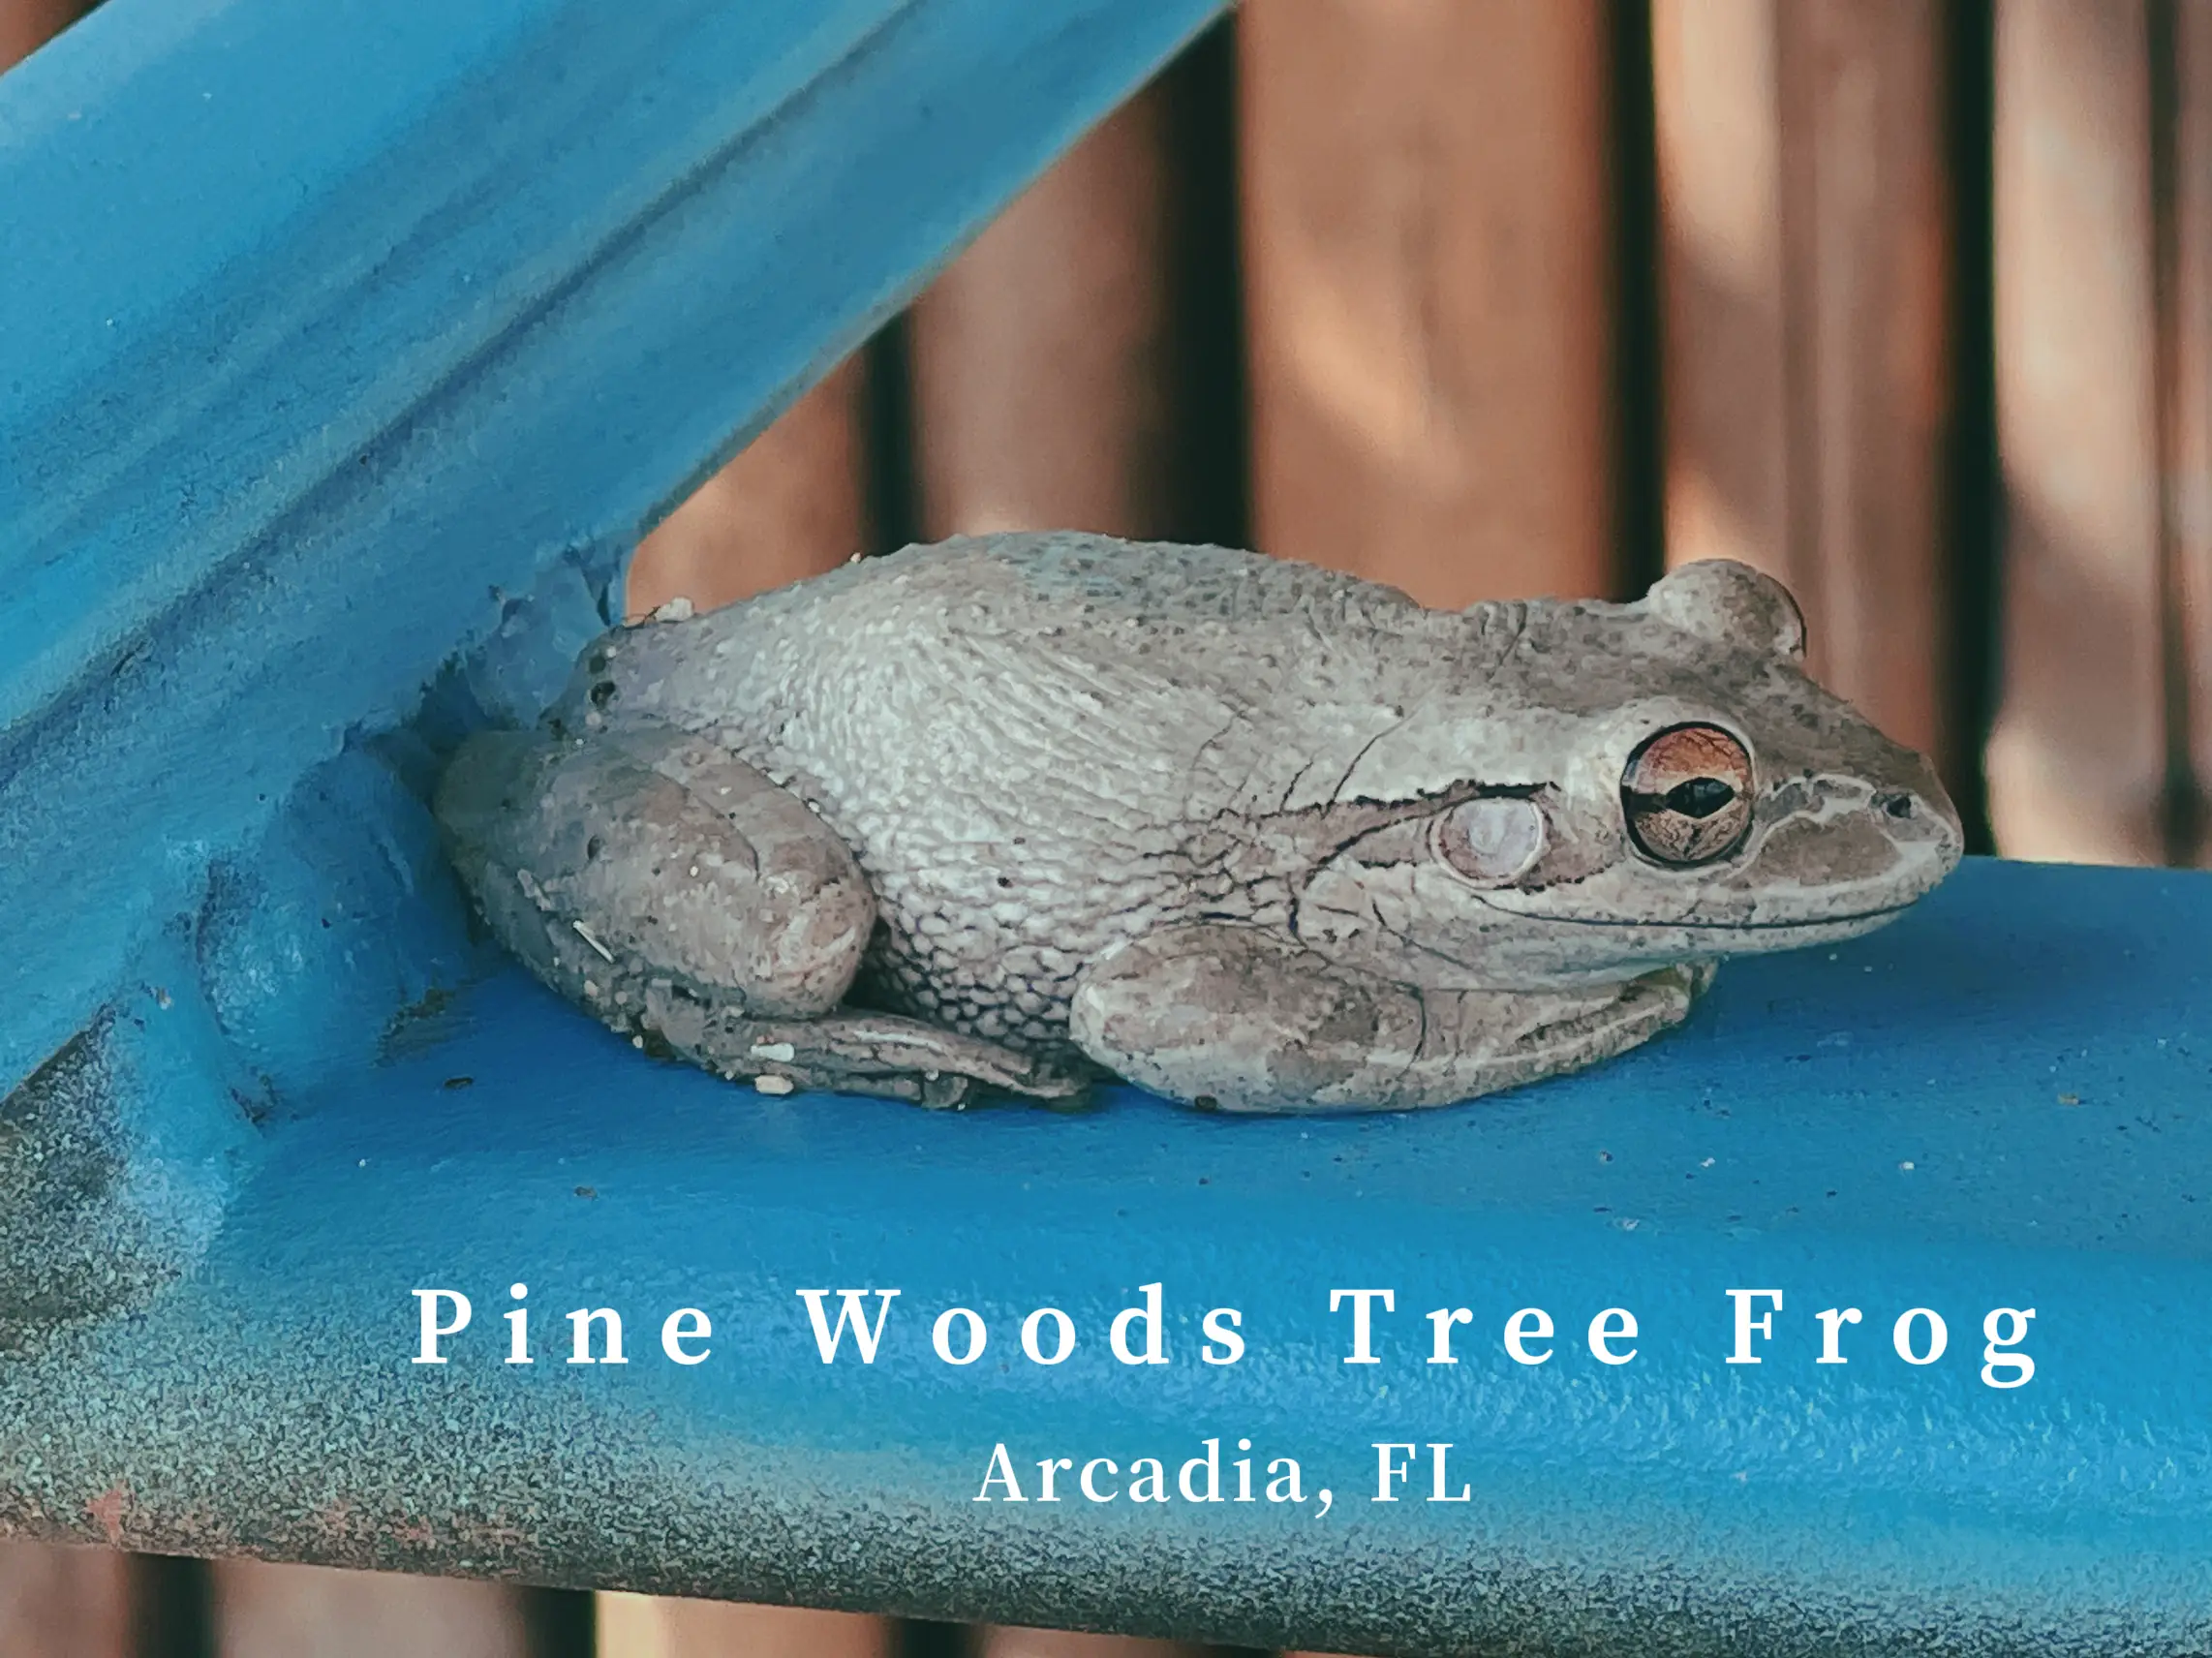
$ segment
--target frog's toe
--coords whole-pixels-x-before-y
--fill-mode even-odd
[[[996,1101],[1038,1105],[1060,1111],[1079,1111],[1090,1107],[1097,1069],[1079,1057],[1064,1059],[1036,1056],[978,1043],[988,1058],[963,1053],[958,1059],[970,1068],[959,1073],[929,1073],[920,1104],[963,1110]],[[971,1039],[954,1038],[964,1044]]]
[[[947,1072],[923,1073],[918,1082],[915,1102],[933,1110],[965,1110],[975,1104],[984,1092],[983,1086],[973,1078]]]
[[[1101,1076],[1097,1066],[1078,1053],[1050,1056],[1021,1056],[1024,1063],[1012,1090],[1032,1100],[1080,1107],[1087,1104],[1093,1085]]]
[[[1687,998],[1693,1000],[1706,992],[1714,981],[1719,969],[1718,961],[1700,961],[1690,963],[1678,964],[1652,977],[1672,975]]]

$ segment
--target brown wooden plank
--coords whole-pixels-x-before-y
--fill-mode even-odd
[[[369,1573],[227,1559],[211,1566],[215,1658],[389,1658],[402,1653],[439,1654],[443,1658],[538,1658],[532,1634],[531,1590],[508,1584]]]
[[[89,8],[85,0],[0,0],[0,71],[15,63],[58,33]]]
[[[1986,753],[1991,821],[2000,852],[2027,858],[2155,863],[2166,857],[2166,778],[2148,49],[2144,0],[1998,0],[1995,150],[1997,413],[2007,496],[2002,701]]]
[[[8,1541],[0,1544],[0,1653],[9,1658],[138,1658],[134,1634],[139,1605],[134,1556],[113,1550]]]
[[[597,1595],[598,1658],[891,1658],[896,1629],[891,1620],[864,1614],[613,1593]]]
[[[1951,675],[1947,470],[1954,396],[1950,181],[1946,169],[1946,15],[1935,0],[1654,0],[1653,51],[1662,224],[1668,563],[1733,556],[1770,571],[1793,587],[1808,615],[1813,670],[1901,740],[1939,755],[1955,778],[1963,763],[1946,697]]]
[[[2168,698],[2180,727],[2169,747],[2186,769],[2186,808],[2177,815],[2177,860],[2212,863],[2212,6],[2195,0],[2171,8],[2169,142],[2166,271],[2159,357],[2166,375],[2162,397],[2170,571],[2169,645],[2182,685]]]
[[[869,545],[865,405],[867,383],[866,354],[857,353],[837,368],[696,491],[640,543],[629,571],[626,607],[633,617],[681,596],[702,610],[832,568]]]
[[[1121,107],[1024,194],[913,305],[909,324],[915,481],[922,534],[928,538],[1017,529],[1072,528],[1137,537],[1171,537],[1180,514],[1173,348],[1175,331],[1166,97],[1156,84]]]
[[[1783,7],[1780,60],[1785,139],[1785,235],[1794,397],[1793,530],[1821,619],[1824,676],[1898,739],[1957,764],[1946,702],[1951,618],[1946,562],[1946,469],[1954,401],[1950,182],[1946,170],[1945,15],[1938,0],[1823,0]]]
[[[1264,0],[1239,16],[1244,245],[1250,359],[1253,520],[1260,547],[1396,583],[1431,604],[1551,593],[1598,594],[1616,589],[1613,405],[1615,396],[1608,14],[1595,0],[1480,0],[1386,5],[1367,0]]]
[[[1203,1644],[1144,1638],[1110,1636],[1018,1626],[984,1626],[973,1631],[969,1648],[974,1658],[1204,1658],[1215,1650]]]
[[[1721,556],[1749,563],[1795,586],[1799,579],[1791,558],[1782,192],[1783,130],[1775,0],[1652,0],[1652,47],[1662,275],[1666,476],[1665,536],[1670,565]]]

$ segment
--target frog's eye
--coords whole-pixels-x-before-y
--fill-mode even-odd
[[[1753,779],[1750,756],[1741,742],[1725,730],[1705,724],[1682,724],[1658,732],[1639,747],[1628,762],[1621,781],[1621,794],[1628,833],[1640,850],[1659,864],[1680,867],[1703,865],[1728,856],[1739,847],[1750,826]]]
[[[1451,867],[1467,879],[1482,885],[1498,885],[1518,877],[1533,864],[1543,849],[1546,826],[1542,811],[1532,802],[1523,798],[1486,798],[1465,802],[1435,820],[1435,849]]]

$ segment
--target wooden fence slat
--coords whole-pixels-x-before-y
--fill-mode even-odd
[[[1809,614],[1814,670],[1898,738],[1959,766],[1950,715],[1947,444],[1952,412],[1951,196],[1946,165],[1945,14],[1936,0],[1655,0],[1653,25],[1664,269],[1668,562],[1740,557],[1789,582]]]
[[[1204,1658],[1214,1649],[1202,1644],[1134,1637],[1108,1636],[1058,1630],[1009,1626],[993,1626],[977,1630],[970,1649],[972,1658]]]
[[[1164,88],[1155,83],[1127,104],[1061,159],[921,295],[910,314],[914,465],[922,532],[927,538],[1016,529],[1073,528],[1138,537],[1169,537],[1179,513],[1172,353],[1173,322]]]
[[[830,568],[869,547],[871,531],[867,512],[866,353],[851,355],[704,483],[640,542],[628,573],[626,609],[632,615],[646,614],[680,596],[703,610]]]
[[[1671,565],[1722,556],[1749,563],[1789,583],[1797,580],[1790,560],[1782,182],[1782,127],[1774,0],[1652,0],[1653,77],[1662,262],[1667,552]]]
[[[1994,183],[1997,414],[2006,490],[2003,644],[2004,681],[1986,757],[1991,821],[1999,851],[2013,857],[2150,864],[2165,860],[2166,723],[2163,677],[2148,44],[2145,0],[1999,0],[1996,17]]]
[[[888,1619],[864,1614],[620,1593],[597,1595],[597,1658],[891,1658],[896,1626]]]
[[[390,1658],[403,1653],[440,1654],[440,1658],[544,1658],[532,1630],[531,1600],[538,1592],[504,1583],[385,1574],[231,1559],[211,1566],[215,1658]]]
[[[0,72],[21,59],[67,27],[86,9],[84,0],[0,0]]]
[[[2171,217],[2169,305],[2160,353],[2166,375],[2166,463],[2173,583],[2169,593],[2177,664],[2186,677],[2185,692],[2172,703],[2184,725],[2176,749],[2192,773],[2184,829],[2190,844],[2174,848],[2180,861],[2212,863],[2212,812],[2207,811],[2208,784],[2212,784],[2212,8],[2197,1],[2172,7]]]
[[[0,1544],[0,1653],[10,1658],[139,1658],[134,1637],[138,1604],[134,1556],[101,1548],[37,1544],[11,1540]]]
[[[1605,593],[1616,587],[1610,51],[1604,10],[1589,0],[1478,0],[1379,6],[1367,0],[1271,0],[1242,13],[1240,98],[1256,540],[1265,549],[1390,581],[1433,604],[1547,593]]]
[[[1797,363],[1793,472],[1808,484],[1792,502],[1822,620],[1828,679],[1900,741],[1951,760],[1946,470],[1952,408],[1951,196],[1946,167],[1945,18],[1937,0],[1823,0],[1819,5],[1783,7],[1783,104],[1805,128],[1787,173],[1805,211],[1785,218],[1791,290],[1805,296],[1792,311],[1793,356]]]

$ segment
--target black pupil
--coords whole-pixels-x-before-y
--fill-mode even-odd
[[[1700,777],[1679,783],[1663,797],[1667,809],[1686,816],[1702,819],[1716,814],[1734,801],[1736,790],[1725,781],[1711,777]]]

